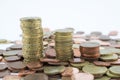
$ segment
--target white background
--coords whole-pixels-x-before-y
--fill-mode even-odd
[[[14,40],[19,39],[19,36],[22,32],[20,28],[20,23],[19,19],[22,17],[29,16],[36,16],[41,17],[42,21],[42,26],[44,27],[48,27],[53,30],[56,29],[60,28],[71,27],[75,28],[76,31],[81,30],[86,31],[84,32],[89,33],[92,31],[100,31],[106,34],[110,31],[113,30],[120,30],[120,0],[0,0],[0,38],[6,38],[4,39]]]

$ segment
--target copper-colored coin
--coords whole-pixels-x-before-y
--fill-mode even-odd
[[[81,55],[80,51],[78,50],[80,49],[73,49],[74,56],[76,57],[80,57]]]
[[[98,61],[94,61],[93,63],[98,66],[110,66],[110,63],[108,62]]]
[[[92,55],[82,54],[82,56],[88,58],[92,58],[96,59],[100,57],[100,54],[96,54]]]
[[[4,76],[3,80],[21,80],[21,77],[14,75],[8,75]]]
[[[60,60],[47,58],[40,59],[41,62],[54,62],[52,63],[56,62],[54,63],[60,62]]]
[[[66,67],[63,73],[62,72],[62,76],[67,77],[72,76],[72,74],[73,68],[71,67]]]
[[[18,75],[22,77],[23,76],[25,76],[30,74],[34,74],[36,72],[32,70],[23,70],[19,72]]]
[[[42,67],[43,64],[39,62],[30,62],[32,63],[28,63],[27,66],[29,69],[33,69]]]
[[[24,64],[22,63],[24,62],[18,61],[14,62],[7,62],[8,66],[9,67],[16,70],[20,70],[26,68],[26,65]]]

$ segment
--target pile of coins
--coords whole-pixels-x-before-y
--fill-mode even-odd
[[[66,29],[58,29],[60,30],[56,30],[55,35],[55,45],[56,55],[57,59],[61,60],[62,61],[67,61],[73,57],[72,46],[72,32]]]
[[[23,48],[22,46],[24,61],[27,62],[35,61],[40,60],[38,59],[42,57],[43,43],[43,30],[41,26],[41,19],[37,17],[25,17],[20,19],[21,23],[21,28],[23,33],[22,36]]]

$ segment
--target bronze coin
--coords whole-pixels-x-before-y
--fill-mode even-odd
[[[56,62],[54,63],[60,62],[60,60],[47,58],[40,59],[41,62],[54,62],[52,63]]]
[[[74,58],[75,57],[80,57],[81,55],[80,50],[78,49],[73,49]]]
[[[73,68],[71,67],[66,67],[63,73],[62,72],[62,76],[67,77],[73,76],[72,75]]]
[[[89,55],[93,56],[91,55],[97,55],[95,54],[99,55],[99,45],[100,47],[99,43],[93,42],[84,42],[86,43],[81,43],[80,48],[81,55],[83,56],[83,54]]]
[[[98,31],[94,31],[90,33],[92,36],[98,36],[102,35],[102,33]]]
[[[21,70],[18,74],[18,76],[22,76],[20,77],[25,76],[31,74],[33,74],[37,71],[29,70]]]
[[[92,55],[82,54],[83,57],[90,58],[95,58],[93,59],[97,58],[96,59],[100,57],[100,54],[96,54]]]
[[[42,63],[38,62],[30,62],[32,63],[27,63],[27,67],[30,69],[33,69],[40,68],[44,65]]]
[[[94,61],[93,63],[98,66],[110,66],[110,63],[108,62],[98,61]]]

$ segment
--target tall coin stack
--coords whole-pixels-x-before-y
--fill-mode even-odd
[[[55,45],[56,55],[57,59],[61,60],[62,61],[67,61],[73,57],[72,46],[72,32],[66,29],[58,29],[60,30],[56,30],[55,35]]]
[[[22,34],[23,32],[22,37],[23,46],[22,48],[24,60],[25,64],[26,63],[37,61],[42,57],[43,43],[43,30],[41,26],[41,19],[37,17],[25,17],[20,19],[21,23]]]

